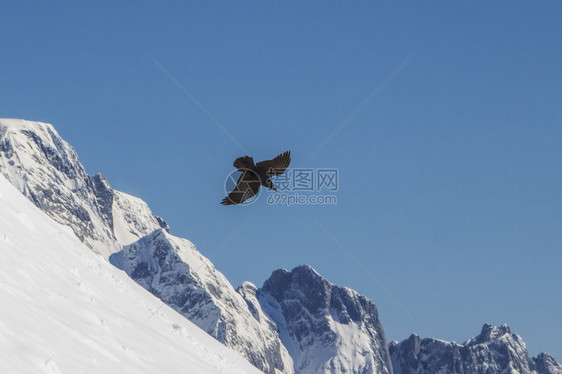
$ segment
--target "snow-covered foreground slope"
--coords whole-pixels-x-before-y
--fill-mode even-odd
[[[78,240],[71,229],[55,222],[27,199],[0,174],[0,353],[0,373],[235,373],[260,373],[253,366],[235,352],[227,348],[161,302]]]

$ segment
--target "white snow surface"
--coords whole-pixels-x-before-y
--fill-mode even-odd
[[[204,374],[227,373],[260,373],[237,353],[223,345],[167,306],[78,240],[71,229],[55,222],[23,196],[19,191],[0,174],[0,353],[0,373],[193,373]]]

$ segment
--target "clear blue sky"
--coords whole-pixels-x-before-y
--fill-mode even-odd
[[[460,342],[478,333],[483,323],[507,323],[525,339],[532,354],[546,350],[562,361],[562,203],[561,199],[562,99],[562,4],[558,2],[407,2],[398,5],[390,2],[167,2],[1,2],[0,6],[0,116],[52,122],[62,136],[74,146],[89,173],[103,172],[114,187],[141,197],[170,223],[173,234],[191,239],[235,285],[247,279],[259,285],[275,270],[309,263],[332,282],[352,287],[376,301],[388,339],[405,339],[411,332]],[[259,161],[290,148],[294,167],[332,167],[341,170],[337,206],[269,206],[263,199],[247,207],[221,207],[224,180],[241,151],[155,64],[151,55],[170,71]],[[311,152],[410,56],[410,62],[313,158]],[[414,317],[410,319],[311,218],[311,214],[366,267]],[[252,220],[215,251],[248,216]]]

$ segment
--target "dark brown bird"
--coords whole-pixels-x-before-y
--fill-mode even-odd
[[[239,204],[249,199],[258,193],[260,186],[266,187],[270,189],[277,190],[269,177],[282,175],[288,167],[291,161],[290,155],[290,151],[286,151],[273,159],[260,162],[254,164],[253,158],[249,156],[240,157],[234,161],[233,166],[242,172],[233,191],[226,197],[222,200],[221,204],[226,205],[230,205]]]

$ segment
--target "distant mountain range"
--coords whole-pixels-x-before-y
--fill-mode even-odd
[[[427,374],[442,373],[483,374],[507,373],[562,374],[562,366],[546,353],[530,359],[524,341],[506,326],[484,326],[480,335],[461,344],[412,335],[404,341],[387,343],[375,303],[350,288],[333,285],[309,266],[300,266],[290,271],[281,269],[273,272],[260,289],[247,281],[236,289],[188,240],[172,236],[165,221],[152,213],[146,203],[137,198],[113,189],[101,173],[91,177],[85,171],[72,147],[61,138],[50,124],[3,118],[0,122],[0,173],[30,200],[57,222],[70,227],[76,236],[91,249],[128,274],[132,279],[220,342],[239,352],[257,368],[268,374],[349,373]]]
[[[542,374],[561,373],[562,367],[552,356],[542,352],[535,358],[530,358],[525,343],[519,335],[512,333],[509,327],[505,324],[499,327],[486,324],[479,335],[461,344],[430,338],[422,339],[414,334],[402,342],[391,342],[389,349],[395,374],[442,373],[470,374],[505,373],[533,373]]]

